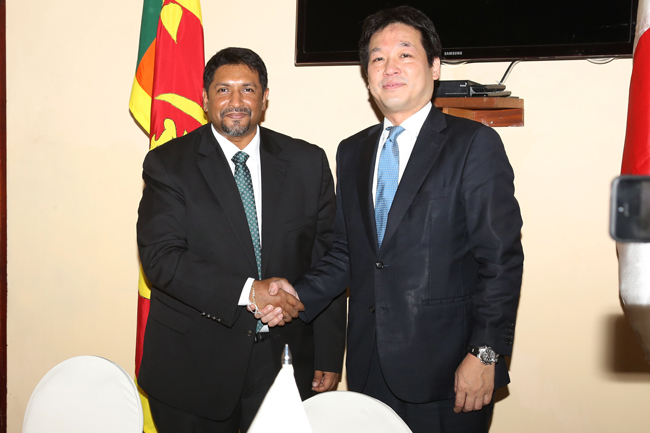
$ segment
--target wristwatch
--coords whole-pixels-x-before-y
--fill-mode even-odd
[[[495,364],[498,360],[499,356],[491,347],[487,346],[478,347],[469,345],[468,352],[473,355],[477,357],[484,365],[491,365]]]

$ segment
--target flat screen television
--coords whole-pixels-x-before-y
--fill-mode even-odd
[[[414,0],[408,1],[380,0],[297,0],[296,65],[339,64],[358,64],[358,43],[364,18],[379,9],[406,4],[418,8],[431,18],[440,36],[443,48],[442,62],[481,61],[498,61],[632,57],[638,0]]]

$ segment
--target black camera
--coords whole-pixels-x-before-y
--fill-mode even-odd
[[[626,176],[617,177],[612,183],[610,216],[610,233],[612,238],[620,242],[650,242],[650,176]]]

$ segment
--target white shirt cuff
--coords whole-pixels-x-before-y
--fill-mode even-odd
[[[241,306],[246,306],[249,304],[249,300],[251,288],[254,281],[254,279],[252,278],[248,278],[244,285],[244,286],[241,293],[238,305]]]

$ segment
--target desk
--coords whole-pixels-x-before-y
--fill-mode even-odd
[[[440,97],[433,100],[433,105],[441,109],[443,113],[478,121],[488,126],[495,127],[515,126],[519,127],[524,126],[524,99],[508,97],[458,97],[444,98]]]

